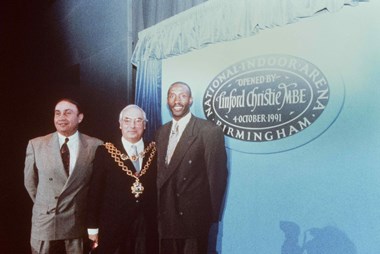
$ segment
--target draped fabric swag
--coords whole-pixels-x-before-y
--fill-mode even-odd
[[[137,67],[136,95],[136,103],[146,110],[150,121],[147,131],[147,136],[152,137],[155,129],[161,125],[161,60],[169,57],[183,54],[195,49],[199,49],[211,44],[224,41],[229,41],[251,36],[263,29],[281,26],[299,21],[302,18],[309,17],[325,11],[336,12],[346,5],[356,6],[361,0],[244,0],[210,0],[163,21],[138,33],[138,41],[132,56],[131,62]]]

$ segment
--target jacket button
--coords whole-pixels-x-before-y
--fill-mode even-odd
[[[178,193],[175,194],[177,195],[175,196],[180,197],[180,194]]]
[[[182,216],[183,216],[184,213],[183,212],[179,212],[179,215]]]
[[[56,196],[55,199],[58,199],[58,196]]]
[[[191,164],[192,164],[192,160],[189,160],[188,163]]]
[[[50,181],[54,180],[52,179],[54,178],[49,178]]]
[[[188,179],[185,177],[184,176],[183,181],[186,181]]]
[[[136,200],[136,203],[139,203],[139,200]]]

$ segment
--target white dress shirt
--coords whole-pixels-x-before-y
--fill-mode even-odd
[[[189,112],[189,113],[180,119],[181,120],[175,121],[177,120],[172,119],[172,130],[170,131],[174,131],[174,127],[178,122],[178,132],[179,130],[178,141],[182,135],[184,130],[189,122],[191,118],[192,114]]]
[[[128,141],[123,137],[121,138],[123,146],[129,157],[133,155],[135,153],[132,147],[132,145],[134,145],[138,148],[137,149],[138,154],[139,154],[144,151],[144,143],[142,137],[138,142],[134,143],[134,144]],[[139,163],[140,169],[138,170],[141,170],[142,162],[143,164],[143,160],[140,156],[139,159]]]

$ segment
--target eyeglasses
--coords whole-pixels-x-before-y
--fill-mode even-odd
[[[127,118],[129,117],[123,119],[123,123],[129,126],[133,124],[132,123],[137,126],[142,126],[144,122],[145,121],[141,118]]]

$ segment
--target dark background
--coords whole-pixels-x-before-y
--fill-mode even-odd
[[[1,143],[0,178],[0,253],[30,253],[29,240],[32,203],[23,185],[23,171],[26,147],[29,139],[55,131],[53,120],[53,111],[56,101],[64,97],[70,97],[79,101],[84,109],[85,118],[79,129],[84,133],[106,140],[120,134],[118,127],[118,114],[122,108],[133,101],[133,84],[129,84],[125,70],[130,66],[123,45],[128,39],[122,31],[125,25],[117,26],[115,24],[127,24],[126,5],[119,1],[107,6],[108,1],[65,1],[66,5],[62,6],[64,2],[35,0],[31,1],[9,0],[0,2],[0,48],[1,64],[0,68],[1,114],[0,137]],[[101,16],[102,22],[97,21]]]
[[[159,22],[206,0],[148,0],[140,1],[112,0],[1,0],[0,5],[0,134],[1,148],[0,169],[0,253],[30,253],[29,240],[32,203],[24,187],[23,180],[23,173],[26,147],[29,139],[55,131],[53,120],[53,111],[56,103],[60,98],[68,97],[79,101],[84,111],[85,118],[80,127],[80,131],[107,141],[120,136],[118,125],[118,115],[122,108],[134,102],[135,84],[135,70],[130,61],[138,32]]]

